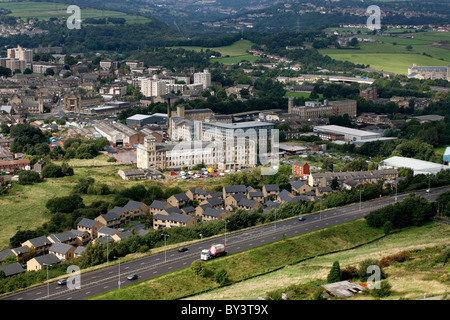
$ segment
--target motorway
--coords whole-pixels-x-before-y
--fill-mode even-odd
[[[337,208],[306,215],[306,221],[300,221],[295,217],[265,225],[222,235],[213,239],[204,239],[188,247],[188,251],[180,253],[177,249],[172,249],[165,252],[132,260],[94,271],[80,273],[80,289],[70,289],[65,285],[57,285],[56,281],[16,293],[5,296],[1,299],[8,300],[82,300],[115,289],[129,285],[138,281],[146,280],[177,270],[191,266],[192,261],[199,260],[201,251],[216,243],[226,243],[227,253],[231,254],[279,240],[284,236],[290,237],[363,217],[374,210],[395,203],[395,196],[367,201],[344,207]],[[435,189],[430,193],[423,191],[411,192],[422,196],[431,202],[441,193],[450,190],[450,187]],[[136,272],[140,277],[134,281],[127,280],[127,276]],[[396,201],[400,201],[409,194],[399,194]]]

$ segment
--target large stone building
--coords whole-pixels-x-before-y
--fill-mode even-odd
[[[208,69],[204,69],[203,72],[195,73],[194,74],[194,83],[201,83],[204,89],[208,88],[211,84],[211,74]]]
[[[445,80],[450,81],[450,65],[446,66],[418,66],[414,64],[413,66],[408,68],[408,78],[425,79],[441,79]]]
[[[307,101],[304,106],[294,106],[294,100],[291,96],[288,103],[288,113],[298,115],[302,120],[313,119],[330,116],[342,116],[347,114],[351,117],[356,117],[357,109],[357,104],[356,100],[349,100],[329,101],[325,99],[323,103],[316,101]]]
[[[257,162],[256,143],[252,140],[243,138],[239,139],[230,139],[222,141],[209,142],[207,141],[184,141],[177,143],[157,143],[155,138],[151,136],[146,136],[144,143],[137,146],[137,167],[143,169],[152,167],[156,169],[166,170],[173,169],[179,169],[185,167],[189,168],[202,163],[206,166],[220,170],[237,170],[246,167],[255,167]]]

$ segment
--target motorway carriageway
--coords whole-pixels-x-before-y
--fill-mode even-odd
[[[328,210],[305,215],[306,221],[299,221],[298,216],[269,224],[233,232],[209,239],[204,239],[189,246],[187,252],[178,252],[178,249],[172,249],[164,252],[127,262],[120,263],[120,287],[124,287],[137,281],[142,281],[190,266],[193,261],[200,259],[200,251],[216,243],[226,243],[227,254],[231,254],[283,239],[283,235],[289,237],[316,230],[363,217],[372,211],[395,202],[395,196],[391,196]],[[69,290],[66,285],[57,285],[56,281],[30,289],[4,296],[4,300],[40,300],[44,299],[59,300],[81,300],[115,289],[119,288],[119,263],[113,266],[107,267],[95,271],[85,272],[81,271],[81,288]],[[410,192],[423,196],[429,201],[434,201],[440,193],[450,190],[450,186],[433,190],[430,194],[423,191]],[[131,281],[127,280],[127,276],[136,272],[140,278]],[[399,194],[397,201],[400,201],[409,194]]]

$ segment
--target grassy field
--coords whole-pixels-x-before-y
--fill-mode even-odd
[[[323,283],[334,261],[340,261],[341,268],[349,265],[357,266],[359,262],[368,258],[380,258],[405,250],[421,250],[447,244],[450,233],[450,225],[435,222],[419,227],[409,229],[388,236],[357,248],[351,249],[355,246],[377,238],[382,235],[381,231],[368,228],[365,221],[361,219],[276,242],[205,263],[209,275],[203,277],[194,275],[191,270],[187,268],[116,290],[92,298],[96,300],[164,300],[177,299],[192,295],[187,299],[202,300],[248,300],[263,296],[269,291],[281,289],[294,284]],[[442,273],[449,272],[430,263],[426,266],[417,267],[418,259],[413,258],[407,270],[403,270],[399,265],[390,266],[385,269],[394,292],[390,299],[408,298],[413,299],[421,298],[425,292],[429,296],[443,294],[448,291],[448,284],[441,281]],[[234,284],[221,288],[214,280],[214,272],[224,268]],[[296,261],[322,253],[345,248],[351,248],[342,252],[317,257],[298,263]],[[372,298],[365,296],[352,298],[355,299]],[[196,296],[195,292],[209,291]],[[264,275],[252,277],[265,272],[271,272]],[[269,271],[281,267],[275,271]]]
[[[250,50],[253,44],[251,41],[245,40],[240,40],[228,46],[216,47],[210,47],[212,48],[204,47],[192,46],[174,47],[171,48],[183,48],[187,50],[191,50],[198,51],[202,50],[210,49],[214,51],[220,52],[223,58],[217,58],[211,59],[211,62],[217,61],[221,63],[227,64],[238,63],[244,60],[250,61],[254,61],[259,58],[252,55],[246,53]],[[228,55],[230,57],[224,57]]]
[[[208,271],[206,277],[194,275],[190,268],[179,270],[153,279],[115,290],[93,298],[101,300],[141,300],[176,299],[206,290],[218,289],[219,285],[214,281],[214,275],[218,270],[223,269],[227,271],[230,281],[237,282],[290,264],[294,264],[299,260],[323,253],[346,248],[372,240],[382,235],[382,231],[369,228],[363,219],[312,232],[280,241],[275,242],[242,252],[204,263]]]
[[[70,4],[53,3],[43,2],[31,2],[26,1],[22,2],[0,2],[0,8],[7,9],[13,11],[10,15],[24,19],[31,18],[42,20],[52,18],[50,17],[67,18],[73,13],[67,13],[66,10]],[[90,18],[106,18],[110,17],[117,18],[125,18],[127,23],[131,24],[138,23],[142,23],[151,22],[150,18],[142,17],[137,18],[135,15],[127,14],[122,12],[107,10],[102,10],[90,8],[81,8],[81,19]]]
[[[424,226],[409,229],[389,236],[370,244],[351,250],[319,257],[297,264],[286,267],[278,271],[203,294],[194,296],[188,299],[203,300],[227,300],[231,299],[242,300],[253,299],[260,296],[264,296],[270,291],[285,289],[292,285],[302,285],[311,286],[315,283],[326,283],[326,278],[334,261],[339,261],[341,269],[347,266],[358,266],[359,262],[369,258],[379,259],[406,250],[417,253],[412,255],[412,260],[401,264],[394,264],[384,269],[392,286],[393,294],[387,299],[396,300],[401,298],[412,299],[421,299],[425,292],[428,297],[444,294],[450,290],[448,284],[439,280],[443,274],[448,273],[448,269],[442,269],[430,263],[426,264],[423,260],[430,260],[432,248],[446,244],[450,235],[450,226],[437,223],[431,223]],[[373,299],[367,296],[355,296],[350,299]]]
[[[305,92],[286,92],[285,95],[285,97],[293,97],[298,98],[302,97],[305,98],[309,98],[310,94],[311,93]],[[319,98],[318,98],[319,100],[323,99],[323,94],[318,94]]]
[[[387,72],[392,72],[396,74],[402,74],[407,75],[408,71],[408,68],[415,64],[419,66],[445,66],[449,63],[447,62],[421,55],[413,54],[392,54],[382,53],[372,54],[356,53],[334,54],[326,54],[335,60],[348,61],[358,64],[368,64],[370,68]]]
[[[408,67],[415,63],[420,66],[444,66],[450,64],[450,50],[437,46],[436,42],[450,41],[450,34],[439,32],[424,32],[407,34],[415,38],[406,38],[406,34],[398,34],[392,33],[393,36],[389,37],[383,36],[364,36],[378,39],[382,43],[368,43],[363,42],[359,44],[360,50],[344,49],[323,49],[318,51],[337,60],[349,61],[360,64],[369,64],[370,68],[400,74],[407,74]],[[408,50],[407,45],[413,46]]]
[[[43,182],[32,185],[23,185],[15,184],[8,194],[0,196],[0,249],[9,244],[9,238],[14,235],[19,228],[23,230],[35,228],[50,220],[50,215],[45,205],[49,198],[69,195],[72,192],[80,177],[89,177],[94,178],[96,182],[107,184],[111,189],[116,190],[129,187],[138,184],[142,184],[147,187],[154,184],[160,185],[164,190],[168,188],[177,186],[186,191],[192,188],[200,188],[213,191],[218,186],[222,185],[221,178],[196,179],[186,180],[169,178],[159,181],[126,181],[121,179],[117,172],[118,170],[136,168],[135,166],[127,165],[117,165],[117,163],[109,163],[104,160],[108,156],[101,155],[93,159],[85,160],[79,160],[75,159],[68,163],[74,166],[74,175],[70,177],[58,178],[50,178]],[[82,195],[85,204],[89,205],[94,201],[101,200],[111,202],[115,195]],[[102,163],[106,164],[103,166],[98,166]],[[91,167],[94,164],[99,167]]]

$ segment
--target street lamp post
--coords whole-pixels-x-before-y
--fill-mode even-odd
[[[362,199],[362,190],[360,190],[360,200],[359,211],[361,211]]]
[[[320,208],[319,215],[320,219],[318,220],[321,220],[322,206],[322,199],[320,199]]]
[[[120,276],[120,257],[115,257],[113,258],[118,258],[119,262],[118,269],[118,287],[120,290],[121,285]]]
[[[47,296],[48,298],[50,294],[49,293],[49,273],[48,269],[49,265],[47,264],[45,264],[47,273]]]
[[[227,222],[227,218],[225,218],[225,232],[224,236],[225,240],[224,241],[226,246],[226,230]]]
[[[167,261],[166,256],[166,237],[169,237],[169,235],[167,234],[162,235],[164,236],[165,248],[165,263]]]

